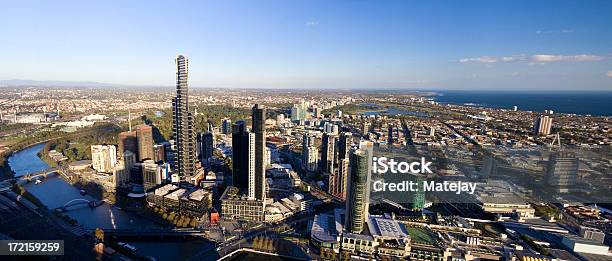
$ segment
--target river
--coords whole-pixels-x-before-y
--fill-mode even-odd
[[[160,226],[133,213],[124,211],[114,206],[105,203],[98,207],[93,209],[84,204],[69,208],[66,214],[77,221],[83,227],[91,229],[99,228],[114,229],[136,229],[159,228]],[[133,241],[125,241],[137,247],[137,253],[144,256],[152,256],[159,260],[184,260],[205,248],[210,248],[212,243],[202,240],[175,241],[164,239],[164,241],[147,241],[143,242]],[[41,184],[28,183],[24,187],[41,201],[47,208],[52,209],[59,207],[74,199],[80,199],[95,200],[90,195],[80,195],[80,190],[71,185],[59,176],[49,176]],[[39,144],[14,153],[8,160],[9,165],[17,177],[30,173],[50,169],[49,165],[40,159],[37,155],[45,145]]]

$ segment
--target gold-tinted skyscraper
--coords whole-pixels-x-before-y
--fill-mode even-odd
[[[193,130],[193,116],[189,109],[188,94],[188,59],[182,55],[178,55],[176,59],[176,95],[173,99],[173,134],[176,144],[176,150],[174,154],[174,167],[177,174],[189,181],[194,174],[195,170],[196,149],[195,146],[195,134]]]

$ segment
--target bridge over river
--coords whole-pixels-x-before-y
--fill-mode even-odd
[[[65,171],[65,169],[61,167],[59,168],[51,168],[44,170],[36,172],[26,174],[19,177],[18,180],[23,181],[31,182],[33,180],[42,179],[56,174],[60,174],[65,179],[69,180],[72,178],[73,174],[69,172]]]
[[[95,208],[105,203],[103,202],[105,201],[95,200],[90,200],[82,198],[76,198],[67,202],[63,205],[60,207],[55,208],[56,211],[65,212],[66,212],[69,207],[71,207],[81,205],[86,205],[90,207],[91,208]]]

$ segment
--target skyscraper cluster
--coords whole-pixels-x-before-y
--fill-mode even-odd
[[[247,130],[245,121],[239,121],[234,124],[232,130],[233,168],[233,185],[242,191],[246,191],[249,199],[254,199],[264,201],[266,197],[265,192],[266,188],[265,171],[265,138],[266,134],[265,129],[265,118],[266,112],[265,108],[261,105],[256,104],[252,109],[252,122],[251,131]]]

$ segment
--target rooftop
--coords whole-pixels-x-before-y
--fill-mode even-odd
[[[179,189],[175,191],[172,191],[174,192],[168,194],[165,196],[163,197],[175,200],[179,200],[179,198],[183,196],[187,191],[186,189]]]
[[[404,231],[396,220],[380,217],[371,217],[369,222],[367,223],[372,234],[372,235],[377,236],[393,238],[400,238],[408,236],[405,231]]]
[[[201,201],[207,196],[207,192],[206,191],[202,189],[199,189],[189,194],[188,198],[191,200],[197,201]]]
[[[167,194],[171,191],[178,189],[178,186],[172,184],[168,184],[156,189],[155,188],[154,195],[158,196],[162,196]]]

